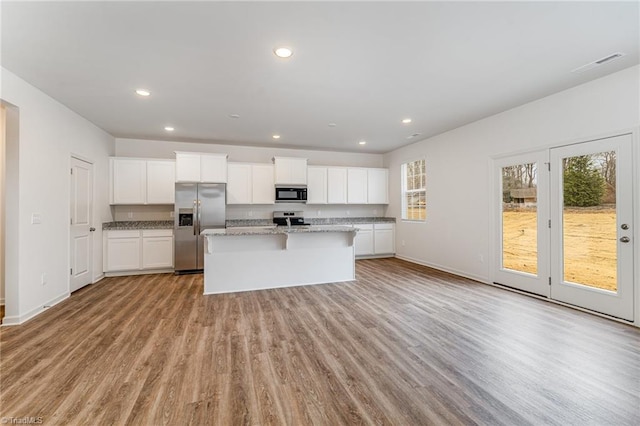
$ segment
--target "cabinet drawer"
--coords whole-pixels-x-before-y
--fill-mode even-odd
[[[173,230],[171,229],[151,229],[149,230],[143,230],[142,232],[142,236],[145,237],[172,237],[173,235]]]
[[[382,223],[378,224],[375,224],[375,229],[378,230],[393,230],[394,228],[394,224],[392,223]]]
[[[111,239],[120,238],[135,238],[140,237],[140,231],[138,230],[113,230],[111,231],[107,231],[107,238]]]

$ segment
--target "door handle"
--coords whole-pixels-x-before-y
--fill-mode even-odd
[[[620,238],[620,240],[622,243],[626,243],[630,242],[630,238],[626,236],[624,236]]]
[[[97,228],[91,227],[90,227],[89,231],[92,232],[94,232],[96,229]]]

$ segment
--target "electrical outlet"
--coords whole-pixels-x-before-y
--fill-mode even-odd
[[[348,216],[350,215],[350,211],[348,209],[346,212],[347,217]]]
[[[174,211],[171,211],[170,214],[170,218],[174,218],[175,216],[174,215]]]
[[[127,215],[128,218],[131,219],[133,218],[133,212],[128,212]]]
[[[373,214],[374,216],[378,214],[378,210],[377,209],[373,209]]]
[[[47,275],[46,273],[42,273],[41,276],[41,284],[44,286],[46,284],[47,280]]]
[[[319,208],[317,211],[317,215],[318,217],[321,216],[322,212]]]
[[[478,257],[480,263],[484,263],[484,257],[481,253]]]
[[[401,242],[401,246],[403,246],[404,248],[405,244],[405,240],[402,240]]]
[[[253,212],[254,211],[250,210],[248,212],[248,217],[253,217]]]
[[[40,213],[33,213],[31,217],[31,224],[41,224],[42,219]]]

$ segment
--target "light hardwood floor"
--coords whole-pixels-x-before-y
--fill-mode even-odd
[[[202,275],[159,275],[110,278],[73,294],[71,298],[21,326],[3,328],[0,332],[0,417],[42,416],[44,424],[218,425],[247,424],[329,425],[366,424],[425,425],[433,424],[540,425],[640,425],[640,333],[639,329],[395,259],[358,260],[356,282],[220,295],[203,296]]]

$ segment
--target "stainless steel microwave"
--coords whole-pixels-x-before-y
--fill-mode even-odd
[[[275,191],[275,203],[307,203],[307,186],[276,186]]]

